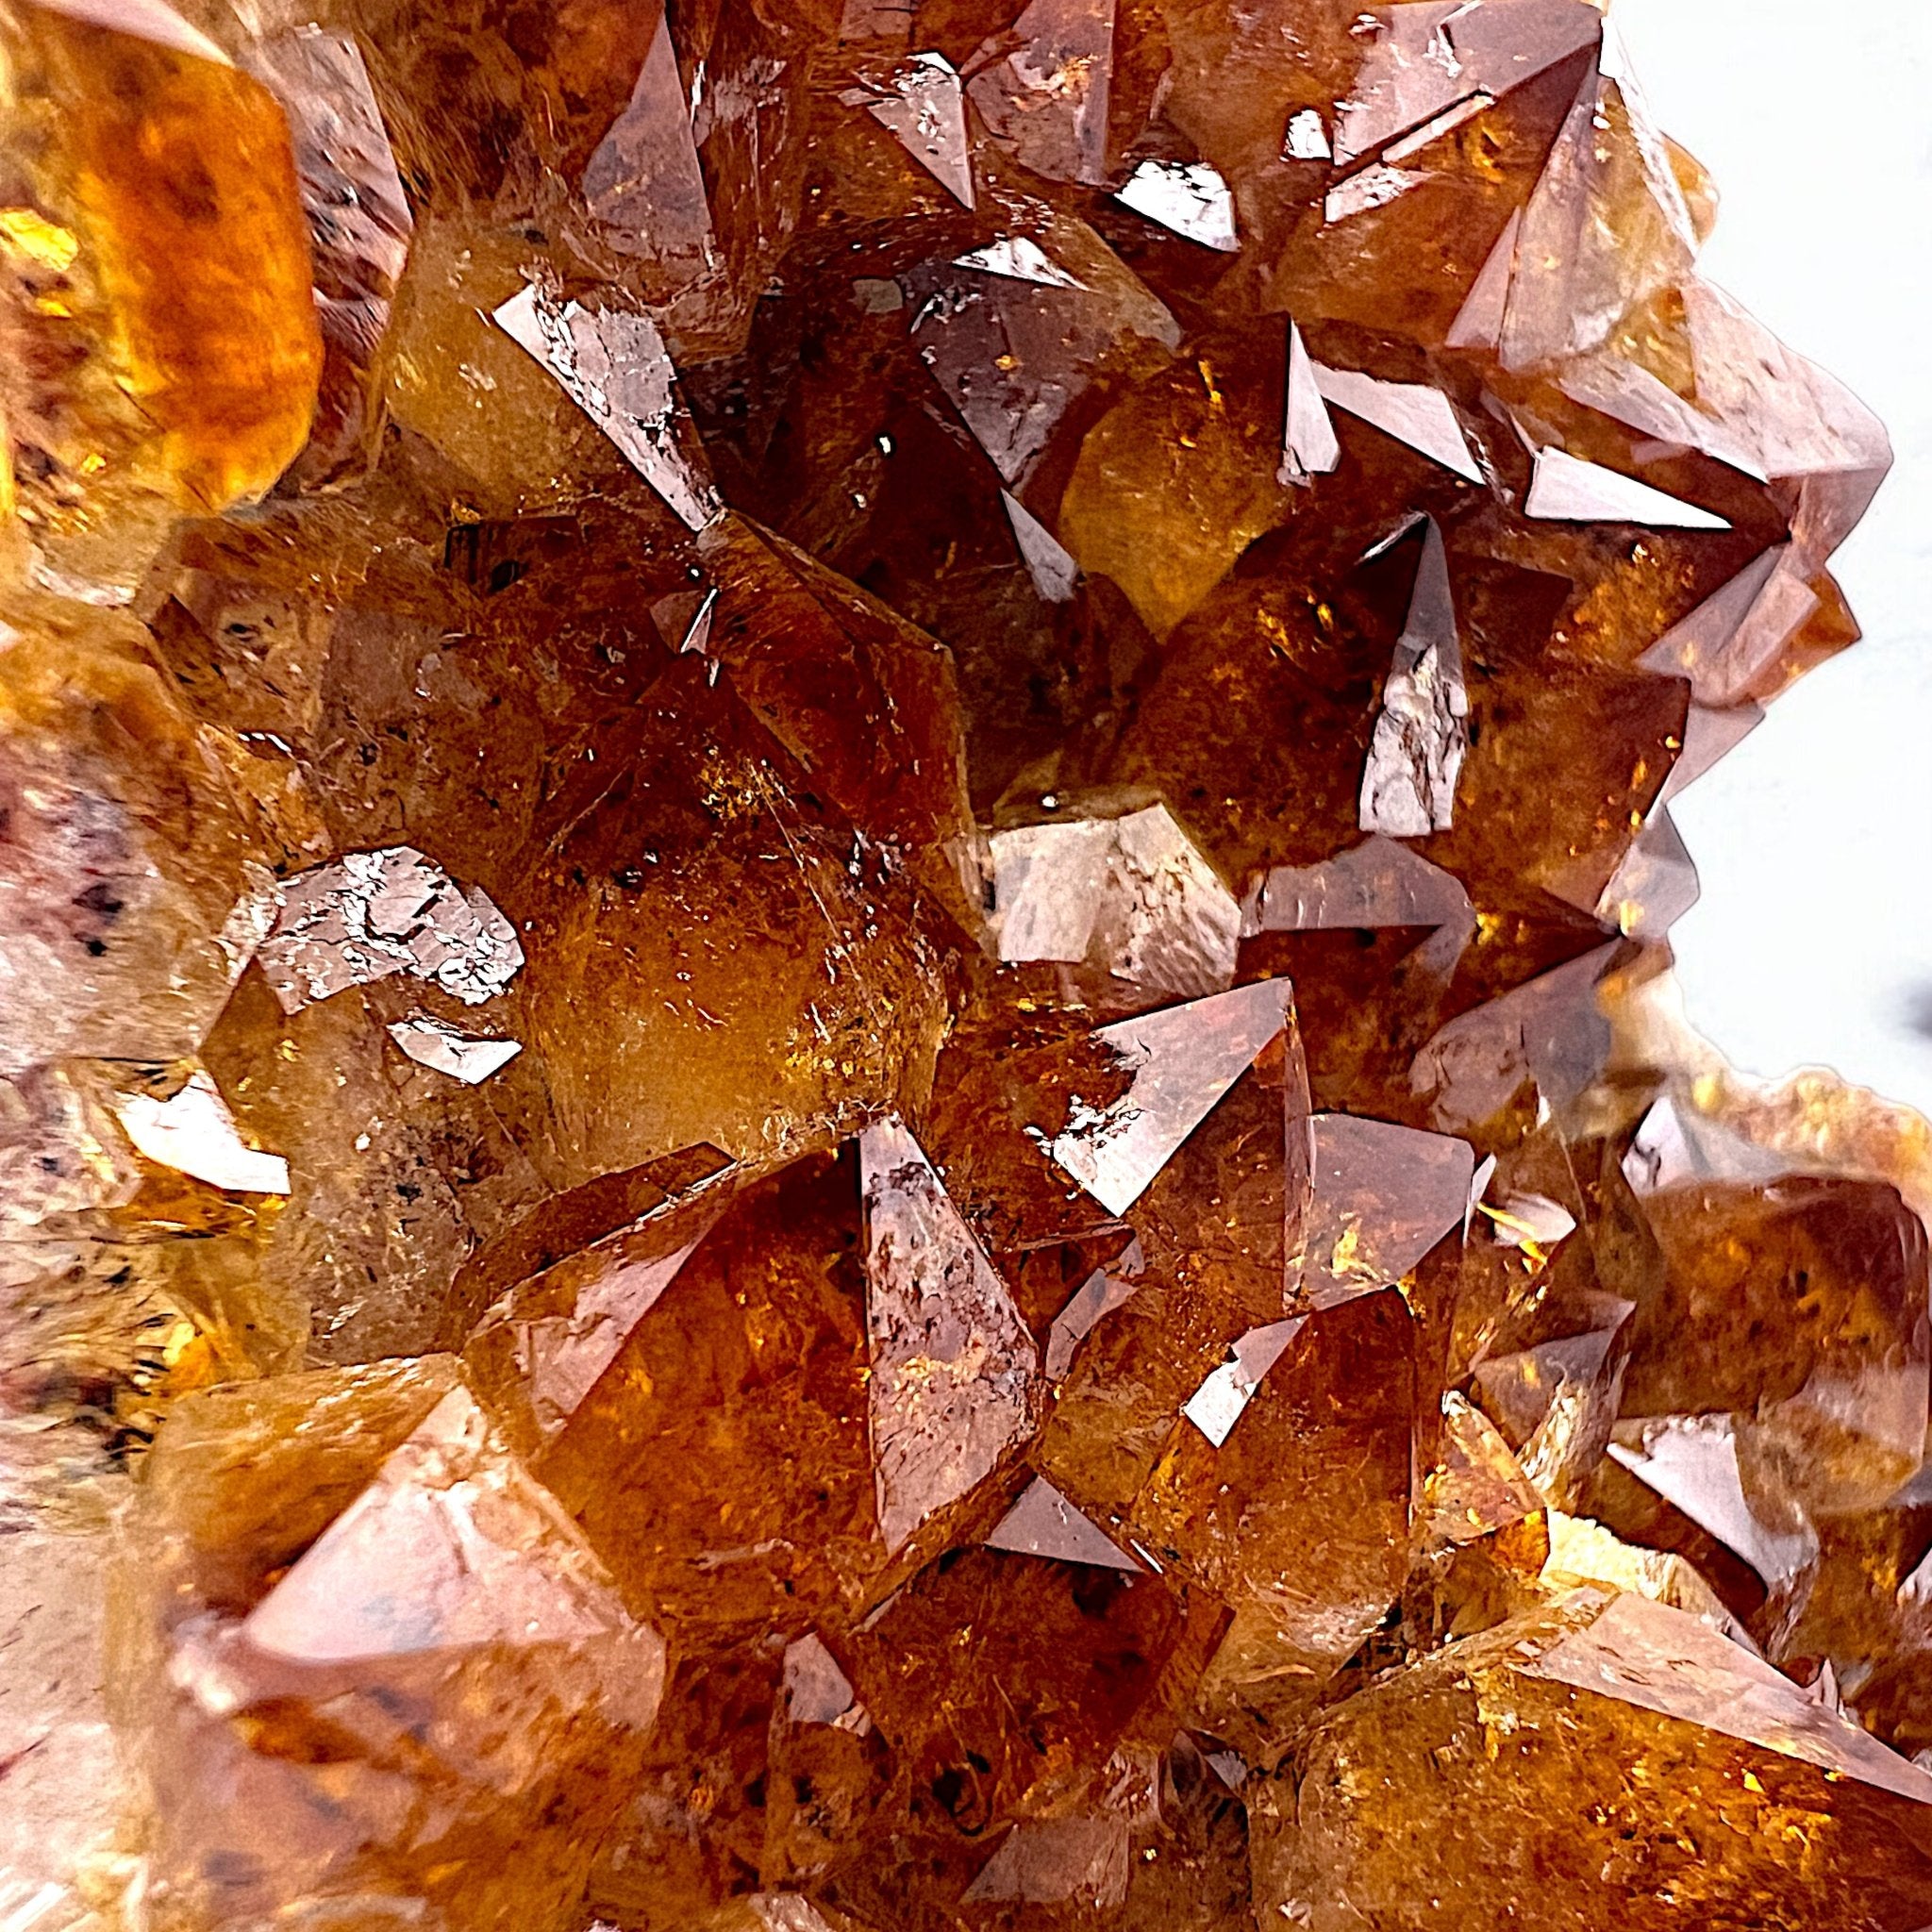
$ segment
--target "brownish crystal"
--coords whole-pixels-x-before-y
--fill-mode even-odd
[[[868,1435],[863,1251],[856,1159],[813,1156],[733,1196],[662,1291],[645,1295],[615,1336],[623,1345],[566,1416],[539,1466],[608,1557],[634,1600],[653,1603],[670,1623],[803,1629],[811,1619],[857,1599],[883,1561]],[[677,1463],[716,1469],[719,1482],[691,1489],[666,1477]],[[525,1375],[546,1366],[532,1342]],[[685,1212],[708,1220],[713,1210],[703,1203]]]
[[[445,1357],[214,1391],[184,1415],[144,1474],[116,1620],[126,1721],[141,1739],[162,1824],[151,1853],[152,1908],[164,1925],[242,1925],[282,1907],[388,1924],[433,1914],[449,1924],[563,1925],[582,1892],[590,1862],[634,1777],[662,1684],[663,1645],[620,1608],[607,1576],[554,1501],[508,1453]],[[392,1796],[399,1774],[421,1788],[424,1802],[397,1809]]]
[[[1932,1855],[1924,1839],[1924,1773],[1901,1761],[1749,1654],[1686,1615],[1640,1597],[1583,1592],[1554,1611],[1540,1611],[1443,1650],[1365,1690],[1308,1734],[1302,1757],[1252,1808],[1258,1904],[1309,1927],[1503,1926],[1519,1915],[1527,1885],[1576,1927],[1666,1926],[1691,1910],[1708,1923],[1781,1926],[1915,1926],[1932,1895]],[[1412,1775],[1419,1758],[1434,1767],[1426,1781]]]
[[[1917,1932],[1932,1916],[1932,1574],[1925,1126],[1823,1079],[1751,1093],[1672,1024],[1666,934],[1697,894],[1675,801],[1856,627],[1827,567],[1890,461],[1871,415],[1699,276],[1711,184],[1650,122],[1597,7],[1574,0],[1242,8],[1222,0],[533,0],[514,8],[0,0],[7,516],[0,701],[0,1923],[209,1932],[1011,1932],[1674,1926]]]

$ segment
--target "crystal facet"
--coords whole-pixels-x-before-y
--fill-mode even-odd
[[[1666,936],[1697,893],[1676,800],[1857,626],[1828,567],[1890,459],[1870,413],[1699,275],[1712,185],[1652,124],[1601,7],[1582,1],[541,0],[513,9],[0,0],[0,1931],[307,1932],[1919,1932],[1932,1923],[1932,1187],[1925,1124],[1818,1074],[1769,1091],[1732,1075],[1675,1023]]]

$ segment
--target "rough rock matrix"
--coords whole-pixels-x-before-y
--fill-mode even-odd
[[[1820,1075],[1771,1092],[1732,1078],[1673,1017],[1667,931],[1697,889],[1670,804],[1856,628],[1827,567],[1890,459],[1871,414],[1697,275],[1713,189],[1650,120],[1606,16],[1583,0],[0,0],[0,1927],[125,1932],[1919,1932],[1932,1922],[1932,1544],[1925,1124]]]

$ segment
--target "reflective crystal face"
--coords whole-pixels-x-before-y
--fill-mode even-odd
[[[402,8],[389,0],[0,0],[0,1924],[212,1932],[1192,1932],[1924,1930],[1932,1908],[1932,1489],[1925,1126],[1824,1078],[1757,1092],[1672,1028],[1666,933],[1697,895],[1673,802],[1857,627],[1827,568],[1890,462],[1880,425],[1699,275],[1712,186],[1659,130],[1586,0],[823,0]]]

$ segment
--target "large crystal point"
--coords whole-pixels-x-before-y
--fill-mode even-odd
[[[573,1924],[593,1855],[655,1714],[664,1670],[662,1642],[625,1613],[580,1533],[507,1449],[444,1357],[214,1392],[175,1418],[146,1475],[121,1612],[131,1723],[144,1741],[152,1809],[150,1897],[168,1924],[239,1927],[279,1915],[388,1923]]]
[[[1035,1348],[1009,1294],[948,1198],[924,1154],[900,1123],[890,1121],[870,1128],[859,1141],[859,1165],[867,1219],[867,1320],[872,1351],[868,1389],[878,1486],[879,1524],[889,1549],[897,1550],[924,1519],[965,1495],[1032,1426],[1037,1407],[1038,1374]]]
[[[96,8],[17,0],[0,20],[6,46],[7,298],[8,366],[4,402],[11,475],[5,494],[43,583],[91,597],[125,597],[174,520],[263,493],[297,454],[308,433],[324,358],[310,286],[309,244],[284,118],[272,94],[158,0]]]
[[[1552,1922],[1586,1927],[1670,1925],[1689,1895],[1716,1922],[1913,1928],[1932,1903],[1932,1859],[1924,1841],[1932,1781],[1744,1650],[1688,1615],[1639,1596],[1583,1591],[1557,1613],[1530,1615],[1389,1676],[1331,1715],[1309,1737],[1307,1756],[1251,1807],[1260,1905],[1310,1928],[1505,1925],[1527,1872]]]
[[[1594,0],[537,0],[470,9],[333,0],[0,0],[0,1932],[1256,1932],[1926,1931],[1931,1911],[1932,1375],[1926,1124],[1818,1074],[1758,1091],[1684,1034],[1663,939],[1697,895],[1676,801],[1857,626],[1829,567],[1890,461],[1871,413],[1700,276],[1713,184],[1654,124]]]

